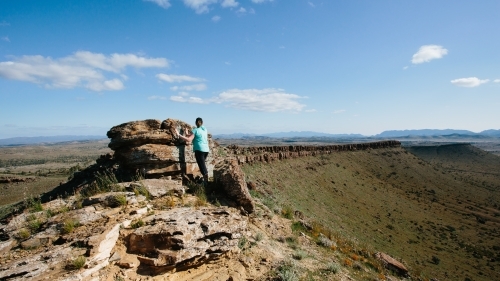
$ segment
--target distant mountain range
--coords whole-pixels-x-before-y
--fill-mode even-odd
[[[215,138],[226,139],[260,138],[287,138],[308,137],[306,138],[315,137],[338,138],[385,138],[408,137],[426,136],[424,137],[453,135],[462,136],[481,136],[500,137],[500,130],[486,130],[479,133],[475,133],[467,130],[460,130],[446,129],[442,130],[432,129],[423,129],[419,130],[395,130],[385,131],[379,134],[372,136],[367,136],[359,134],[332,134],[308,131],[298,131],[261,134],[245,134],[241,133],[227,134],[220,134],[214,135]]]
[[[500,137],[500,130],[487,130],[477,133],[471,131],[465,130],[460,130],[446,129],[442,130],[432,129],[423,129],[419,130],[395,130],[385,131],[373,137],[380,138],[392,138],[397,137],[420,136],[440,136],[453,135],[474,136],[485,136]]]
[[[79,141],[94,140],[107,139],[107,137],[94,135],[85,136],[65,135],[60,136],[50,136],[28,137],[16,137],[12,138],[0,139],[0,146],[5,146],[26,145],[46,143],[53,143],[73,141]]]
[[[443,130],[431,129],[422,129],[418,130],[393,130],[385,131],[379,134],[371,136],[367,136],[360,134],[333,134],[309,131],[300,131],[282,132],[262,134],[246,134],[242,133],[226,134],[217,134],[213,135],[214,138],[225,139],[254,139],[277,138],[336,138],[340,139],[373,138],[404,138],[427,137],[446,136],[458,138],[463,137],[500,137],[500,130],[491,129],[476,133],[466,130],[459,130],[447,129]],[[0,139],[0,146],[31,145],[31,144],[52,143],[75,141],[97,140],[108,139],[104,136],[96,135],[79,136],[75,135],[64,135],[60,136],[21,137]]]

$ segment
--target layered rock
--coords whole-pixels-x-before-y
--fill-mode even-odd
[[[241,169],[241,168],[236,160],[228,159],[217,163],[214,169],[214,180],[221,183],[228,196],[235,200],[239,205],[243,207],[246,212],[251,213],[254,211],[254,203],[250,194],[248,190],[247,185],[245,179],[245,175]]]
[[[380,252],[379,252],[375,254],[375,257],[381,261],[384,265],[387,268],[397,273],[402,276],[407,276],[408,274],[408,270],[403,264],[392,257],[384,253]]]
[[[159,270],[169,270],[175,268],[189,267],[199,265],[207,261],[218,257],[222,254],[236,247],[243,232],[247,228],[246,221],[231,208],[206,208],[195,210],[188,208],[181,208],[162,212],[158,214],[145,219],[147,226],[139,228],[129,235],[128,248],[129,253],[137,254],[141,265],[155,267]]]
[[[190,125],[184,122],[172,119],[168,119],[161,122],[160,120],[148,119],[149,120],[135,121],[126,123],[113,127],[107,132],[107,136],[111,139],[109,146],[115,152],[114,156],[124,168],[136,173],[142,173],[147,177],[157,178],[163,176],[177,176],[182,174],[193,175],[199,174],[199,171],[194,154],[192,145],[176,138],[176,131],[182,134],[190,133],[191,129]],[[214,153],[209,153],[206,164],[210,176],[212,175],[215,162]],[[211,150],[217,145],[212,139],[209,133],[209,146]]]
[[[231,145],[227,147],[228,154],[237,159],[239,164],[262,162],[266,162],[268,163],[277,160],[281,160],[309,156],[314,156],[335,153],[333,152],[351,151],[386,148],[398,147],[402,146],[400,142],[395,140],[352,144],[332,145],[322,146],[308,145],[300,146],[271,146],[249,147],[240,147],[236,145]]]

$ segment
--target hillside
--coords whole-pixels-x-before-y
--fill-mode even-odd
[[[262,197],[269,198],[290,206],[331,229],[335,233],[349,236],[359,248],[380,250],[401,259],[410,267],[410,271],[423,278],[437,278],[441,280],[491,280],[498,278],[500,237],[498,231],[500,224],[500,177],[493,174],[488,186],[474,185],[482,179],[482,174],[472,173],[465,177],[459,177],[442,166],[430,164],[402,148],[388,148],[373,150],[335,153],[318,157],[308,157],[243,166],[248,180],[255,182]],[[478,170],[494,173],[494,159],[499,157],[480,153],[474,148],[468,146],[462,153],[451,150],[444,159],[452,159],[458,167],[476,166]],[[476,159],[470,164],[469,158]]]
[[[36,270],[38,278],[69,278],[75,274],[87,274],[108,280],[149,279],[152,275],[155,280],[217,280],[221,276],[238,280],[394,280],[406,280],[384,267],[373,255],[377,252],[384,252],[402,262],[408,269],[412,280],[495,280],[500,266],[500,209],[500,194],[499,157],[467,144],[401,148],[396,140],[373,143],[318,146],[308,145],[260,147],[214,147],[213,156],[239,161],[244,173],[243,187],[249,186],[255,205],[255,212],[239,217],[235,204],[221,188],[221,183],[214,180],[203,194],[193,182],[185,182],[173,174],[169,185],[185,190],[189,194],[173,194],[169,192],[154,198],[140,198],[141,188],[150,184],[147,180],[119,184],[128,188],[112,188],[114,193],[90,196],[81,190],[103,185],[109,190],[110,179],[102,179],[104,169],[120,176],[117,159],[109,154],[53,190],[52,201],[44,204],[35,212],[36,201],[26,200],[34,206],[18,216],[5,221],[9,225],[0,225],[0,276],[22,280],[31,275],[23,269],[36,259],[38,268],[42,268],[49,253],[54,256],[54,266],[45,274]],[[200,211],[201,206],[202,213],[229,214],[248,225],[236,231],[225,249],[232,249],[219,259],[191,267],[178,263],[176,270],[166,267],[156,272],[144,262],[144,253],[130,251],[130,235],[158,227],[157,220],[164,220],[166,215],[186,218]],[[19,166],[9,166],[13,177],[25,178],[32,160],[45,159],[32,151],[37,148],[52,160],[42,165],[62,165],[67,161],[82,161],[79,157],[91,152],[85,144],[57,150],[60,154],[52,155],[45,146],[8,148],[5,160],[14,161],[20,154]],[[36,181],[12,182],[0,185],[4,195],[26,196],[25,191],[42,183],[41,178],[51,178],[53,171],[34,174]],[[121,234],[105,257],[95,252],[97,241],[117,231]],[[88,260],[85,268],[76,270],[64,265],[65,260],[83,256]],[[106,200],[126,196],[128,202],[121,206],[107,205]],[[78,222],[71,234],[61,230],[68,220]],[[88,261],[99,258],[110,265],[100,270]],[[21,237],[19,225],[29,230],[27,239]],[[102,143],[96,143],[96,151],[107,151]],[[150,138],[159,136],[146,130],[144,135]],[[218,239],[222,236],[211,234],[207,239]],[[295,279],[285,279],[283,274],[291,274]],[[143,224],[131,226],[130,220]],[[66,256],[55,258],[62,250]],[[37,187],[39,193],[49,189]],[[22,266],[12,268],[13,262]],[[162,144],[158,149],[169,149]],[[196,243],[206,238],[197,238]]]

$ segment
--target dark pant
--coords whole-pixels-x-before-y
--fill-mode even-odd
[[[204,176],[208,174],[208,172],[205,163],[206,159],[208,155],[208,152],[204,152],[196,150],[195,151],[195,157],[200,171]]]

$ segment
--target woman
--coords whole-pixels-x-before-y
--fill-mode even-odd
[[[195,156],[199,169],[203,176],[204,182],[204,186],[206,187],[208,183],[208,172],[205,163],[207,157],[209,152],[208,138],[208,134],[207,129],[203,125],[203,119],[199,117],[195,120],[197,128],[191,129],[192,133],[186,136],[181,135],[177,131],[177,137],[187,142],[193,142],[193,149]]]

